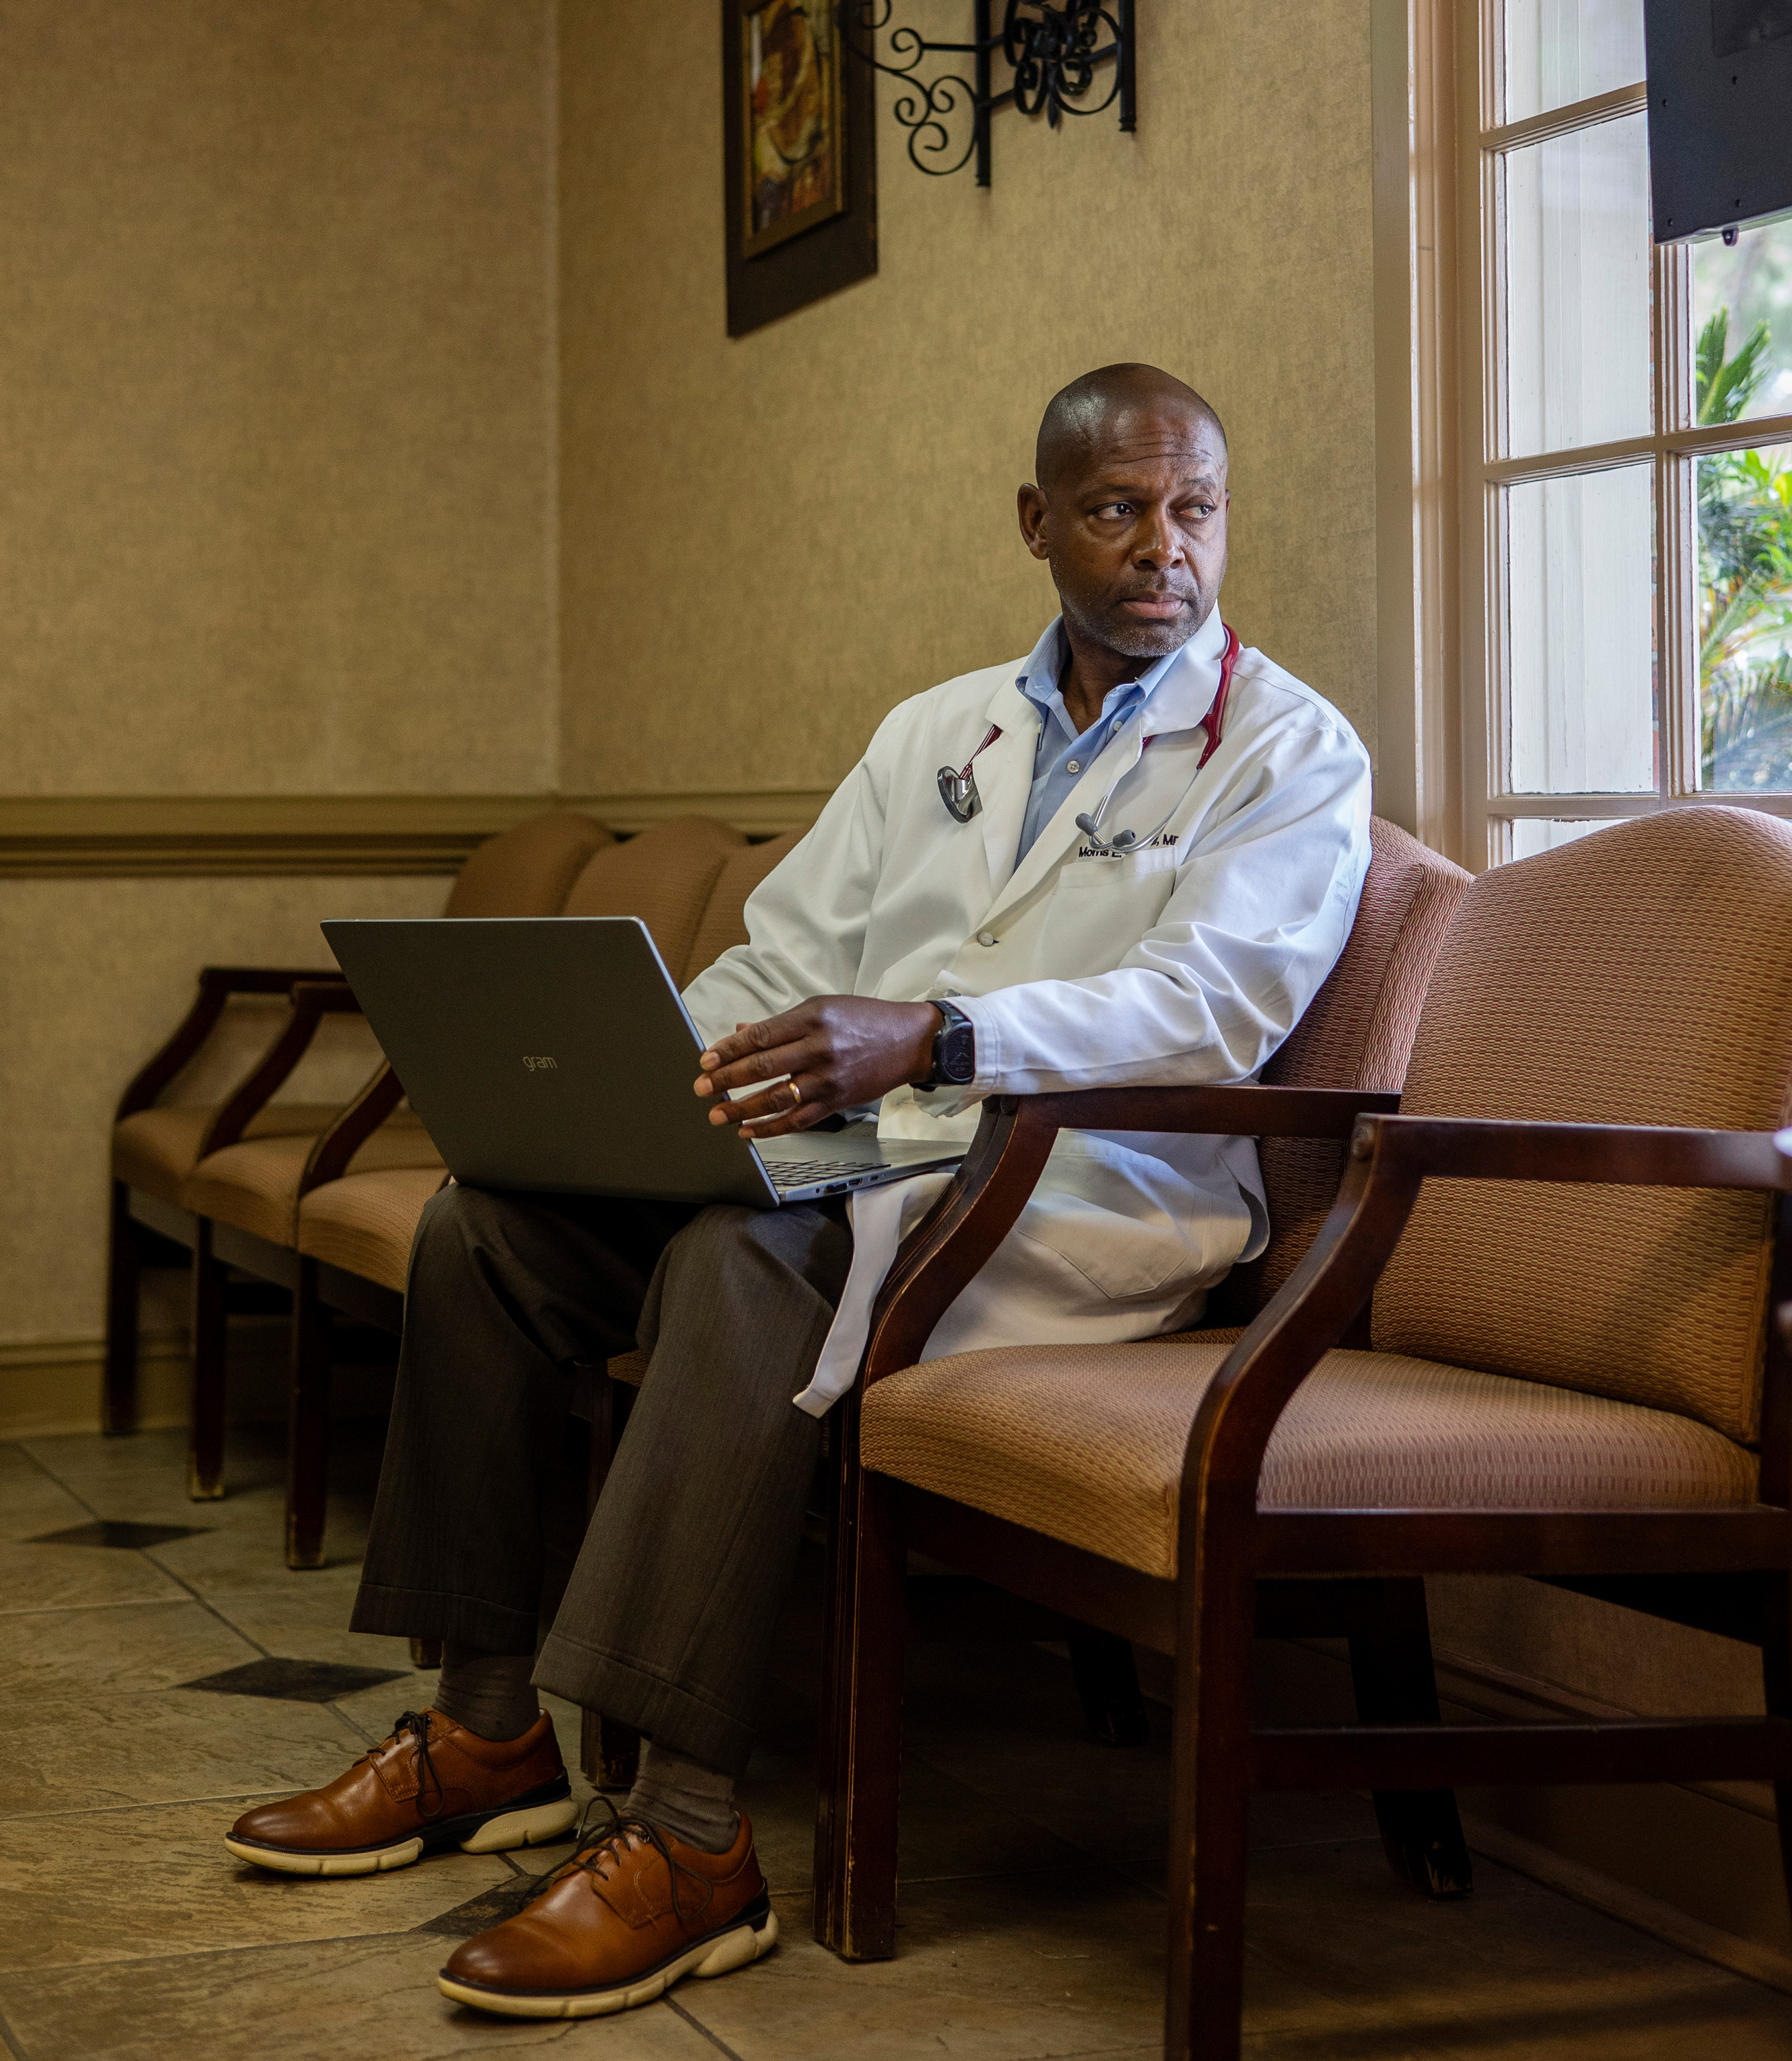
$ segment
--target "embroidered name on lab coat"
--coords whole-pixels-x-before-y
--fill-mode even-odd
[[[1150,840],[1118,851],[1098,849],[1086,842],[1078,847],[1076,856],[1082,860],[1089,858],[1122,860],[1139,852],[1174,846],[1178,842],[1179,833],[1162,832]]]

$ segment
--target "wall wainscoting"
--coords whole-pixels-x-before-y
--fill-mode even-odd
[[[718,817],[754,837],[773,836],[811,821],[827,798],[828,789],[658,793],[651,794],[193,797],[0,797],[0,878],[452,874],[480,842],[544,810],[583,811],[622,834],[689,814]]]
[[[0,1441],[100,1431],[104,1338],[92,1336],[0,1343]],[[282,1317],[250,1316],[231,1319],[228,1420],[234,1424],[285,1425],[288,1412],[289,1327]],[[145,1331],[139,1342],[138,1430],[150,1431],[186,1427],[190,1419],[190,1358],[185,1331]],[[393,1371],[385,1366],[342,1368],[332,1387],[331,1415],[336,1418],[382,1416],[390,1407]]]

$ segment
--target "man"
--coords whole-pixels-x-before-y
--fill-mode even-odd
[[[399,1383],[354,1628],[446,1641],[437,1700],[328,1787],[246,1814],[228,1839],[237,1855],[293,1873],[371,1872],[447,1844],[490,1851],[561,1837],[573,1818],[566,1777],[534,1684],[634,1727],[649,1741],[627,1806],[521,1915],[459,1947],[440,1978],[449,1997],[512,2016],[586,2015],[648,2000],[684,1973],[717,1974],[754,1959],[777,1936],[746,1816],[734,1807],[768,1644],[793,1565],[824,1411],[854,1376],[868,1303],[902,1229],[944,1178],[935,1175],[827,1207],[701,1210],[448,1189],[425,1212],[413,1257]],[[748,902],[749,939],[693,982],[686,1001],[708,1043],[694,1087],[714,1121],[769,1137],[878,1103],[886,1135],[969,1139],[982,1095],[1130,1083],[1238,1082],[1254,1076],[1299,1018],[1348,936],[1368,858],[1370,766],[1338,712],[1254,650],[1241,653],[1216,609],[1227,546],[1226,441],[1214,411],[1186,386],[1150,367],[1123,364],[1084,376],[1050,402],[1018,513],[1027,549],[1050,565],[1063,610],[1027,659],[955,679],[897,707],[810,832]],[[1250,1140],[1067,1134],[1011,1236],[942,1322],[930,1353],[1018,1339],[1128,1339],[1178,1327],[1268,1229]],[[582,1367],[636,1339],[651,1353],[648,1375],[539,1657],[545,1516]]]

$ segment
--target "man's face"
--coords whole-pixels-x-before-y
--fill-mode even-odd
[[[1162,402],[1108,410],[1085,450],[1062,464],[1050,486],[1022,487],[1018,510],[1023,537],[1035,557],[1049,562],[1067,623],[1109,651],[1134,659],[1162,657],[1178,650],[1204,622],[1214,604],[1226,568],[1228,498],[1224,445],[1206,417]]]

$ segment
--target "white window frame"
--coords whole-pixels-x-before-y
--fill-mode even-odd
[[[1504,237],[1499,211],[1501,160],[1508,151],[1634,114],[1647,105],[1642,82],[1511,124],[1498,122],[1503,0],[1374,0],[1371,18],[1375,134],[1378,611],[1380,626],[1378,807],[1475,871],[1510,857],[1513,822],[1527,819],[1594,822],[1717,802],[1792,818],[1792,793],[1701,791],[1695,490],[1699,457],[1792,441],[1792,414],[1700,428],[1694,422],[1691,256],[1684,244],[1653,249],[1654,417],[1650,434],[1598,446],[1499,458]],[[1642,460],[1652,466],[1656,527],[1655,625],[1658,782],[1654,793],[1518,794],[1508,779],[1500,494],[1511,485],[1605,470]]]

